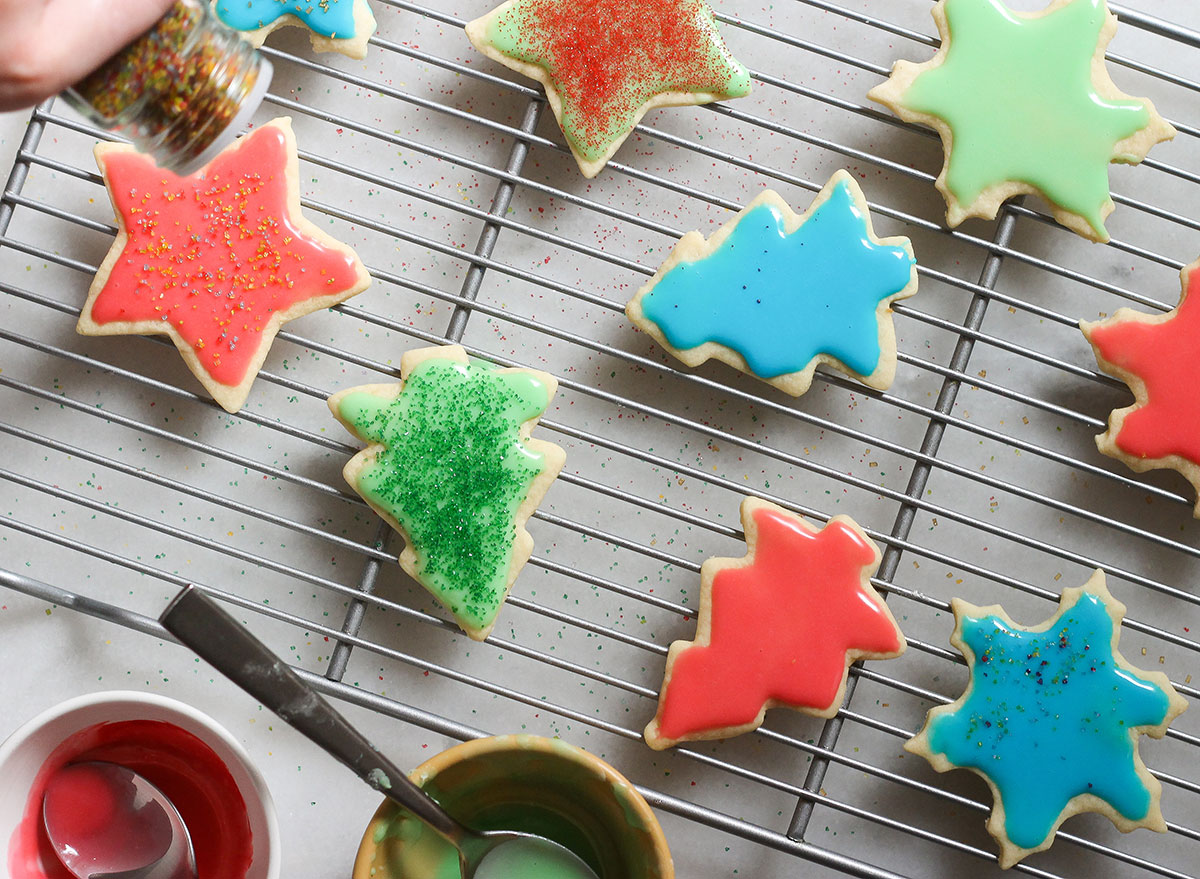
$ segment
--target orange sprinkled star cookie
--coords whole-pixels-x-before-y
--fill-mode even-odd
[[[164,334],[170,336],[194,374],[221,406],[232,413],[240,409],[282,323],[343,301],[367,288],[370,276],[353,251],[317,228],[300,214],[297,152],[289,118],[280,118],[237,140],[196,173],[184,178],[157,167],[150,158],[125,145],[102,143],[94,150],[117,215],[119,231],[91,286],[76,329],[84,335]]]
[[[726,738],[760,727],[767,709],[781,704],[820,717],[833,717],[843,702],[848,666],[859,659],[887,659],[901,655],[907,644],[892,614],[869,583],[882,558],[875,544],[847,516],[835,516],[820,530],[782,508],[755,497],[742,502],[741,515],[749,552],[744,558],[711,558],[702,565],[701,599],[696,641],[672,643],[657,713],[644,732],[647,743],[659,750],[686,740]]]
[[[1101,369],[1126,383],[1137,397],[1133,405],[1111,412],[1108,430],[1096,439],[1099,450],[1140,472],[1155,469],[1176,469],[1200,492],[1200,398],[1196,397],[1197,365],[1200,359],[1200,260],[1181,270],[1183,288],[1179,305],[1168,313],[1150,315],[1122,307],[1107,321],[1081,322],[1080,327],[1092,346]],[[1200,499],[1193,514],[1200,519]]]
[[[726,49],[709,6],[700,0],[510,0],[487,15],[468,24],[466,33],[476,48],[492,59],[542,83],[565,138],[585,177],[593,177],[601,170],[646,113],[654,107],[695,105],[749,94],[750,74]]]

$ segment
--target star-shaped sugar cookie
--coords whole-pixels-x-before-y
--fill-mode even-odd
[[[749,94],[751,85],[750,74],[726,49],[709,6],[700,0],[510,0],[490,13],[467,24],[467,34],[476,48],[495,61],[541,82],[567,142],[585,177],[593,177],[602,169],[649,109],[657,107],[695,105]]]
[[[707,240],[697,231],[683,236],[654,277],[633,296],[626,309],[629,319],[686,364],[694,367],[713,357],[795,396],[808,391],[818,364],[828,364],[879,390],[888,388],[894,377],[897,357],[891,303],[917,293],[917,271],[910,241],[903,237],[879,239],[874,235],[863,191],[846,171],[836,172],[804,215],[797,216],[780,196],[768,189]]]
[[[307,28],[313,50],[319,52],[335,51],[356,59],[364,59],[369,39],[376,29],[376,22],[367,0],[212,0],[212,7],[217,17],[228,26],[242,32],[246,40],[256,47],[262,46],[268,35],[278,28],[291,25]]]
[[[1196,396],[1200,373],[1200,260],[1182,269],[1182,294],[1178,306],[1170,312],[1150,315],[1122,307],[1109,320],[1079,323],[1082,331],[1092,346],[1101,370],[1125,382],[1135,394],[1135,404],[1110,413],[1108,430],[1095,439],[1099,450],[1140,472],[1166,468],[1178,470],[1200,493],[1200,397]],[[1193,514],[1200,519],[1200,499]]]
[[[524,526],[564,464],[565,455],[559,446],[529,437],[532,427],[548,407],[558,382],[546,373],[522,368],[501,369],[469,359],[462,347],[451,345],[408,351],[401,359],[402,384],[369,385],[342,391],[328,400],[333,415],[356,437],[372,444],[346,464],[344,477],[369,505],[405,538],[406,545],[399,559],[402,568],[441,602],[471,639],[486,639],[516,577],[532,552],[533,541]]]
[[[1113,209],[1108,177],[1109,162],[1139,163],[1155,143],[1172,138],[1176,131],[1155,110],[1150,100],[1126,96],[1111,80],[1104,62],[1105,50],[1118,24],[1103,0],[1055,0],[1041,12],[1013,12],[1000,0],[940,0],[932,10],[942,41],[936,56],[921,65],[898,60],[888,81],[870,91],[869,97],[888,106],[904,120],[934,127],[942,137],[946,160],[936,183],[948,204],[947,221],[953,227],[969,217],[994,218],[1003,202],[1021,193],[1039,193],[1050,205],[1056,221],[1089,239],[1108,241],[1104,221]]]
[[[193,175],[179,176],[157,167],[150,158],[123,144],[101,143],[94,150],[118,219],[118,234],[93,281],[76,329],[84,335],[164,334],[170,336],[193,373],[221,406],[232,413],[240,409],[282,323],[336,304],[364,290],[371,279],[352,249],[327,235],[301,215],[298,182],[298,158],[289,118],[278,118],[234,142]]]
[[[869,582],[881,559],[878,548],[848,516],[835,516],[819,530],[796,515],[760,498],[745,498],[740,509],[749,554],[742,558],[712,558],[704,561],[696,640],[671,644],[657,714],[644,731],[648,745],[661,750],[682,741],[731,737],[760,727],[768,707],[786,706],[820,717],[832,717],[842,705],[848,668],[856,660],[893,658],[904,652],[906,641],[890,611]]]
[[[999,865],[1008,868],[1030,854],[1050,847],[1059,824],[1082,811],[1107,815],[1122,832],[1144,827],[1162,832],[1167,829],[1159,805],[1161,785],[1146,768],[1137,749],[1140,734],[1161,738],[1172,721],[1188,707],[1163,673],[1136,670],[1119,654],[1118,643],[1125,606],[1110,595],[1099,569],[1084,586],[1064,590],[1056,614],[1039,625],[1027,628],[1014,623],[1000,606],[977,607],[955,598],[952,603],[957,625],[950,641],[966,658],[971,676],[965,693],[951,704],[932,708],[921,731],[904,747],[928,759],[938,772],[967,767],[984,778],[993,792],[994,806],[986,828],[1000,845]]]

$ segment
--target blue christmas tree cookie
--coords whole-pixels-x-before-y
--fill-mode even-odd
[[[1161,785],[1145,767],[1137,747],[1143,733],[1159,739],[1187,705],[1163,673],[1134,669],[1119,652],[1118,643],[1125,606],[1110,594],[1098,569],[1084,586],[1064,590],[1056,614],[1040,625],[1027,628],[1014,623],[999,605],[981,608],[954,598],[952,605],[957,624],[950,642],[964,654],[971,674],[966,692],[953,703],[930,710],[923,729],[904,747],[926,758],[938,772],[965,767],[982,776],[992,790],[994,805],[986,828],[1000,845],[999,866],[1008,868],[1030,854],[1050,847],[1059,824],[1081,811],[1105,814],[1124,833],[1142,826],[1160,832],[1167,830],[1160,808]]]
[[[278,28],[291,25],[308,28],[312,47],[316,52],[336,51],[356,59],[364,59],[368,41],[376,28],[376,21],[366,0],[221,0],[212,0],[213,11],[222,22],[240,32],[255,47],[261,46],[268,35]]]
[[[896,344],[890,303],[917,293],[917,273],[911,243],[904,237],[879,239],[874,235],[864,194],[847,171],[836,172],[804,215],[797,215],[777,193],[766,190],[707,240],[697,231],[682,237],[653,278],[627,303],[627,316],[675,356],[693,368],[713,357],[795,396],[807,392],[818,364],[830,365],[879,390],[890,386],[896,369]]]

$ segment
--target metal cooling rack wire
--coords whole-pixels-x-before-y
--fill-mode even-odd
[[[933,467],[951,466],[936,457],[941,437],[947,426],[969,430],[977,430],[974,426],[952,416],[950,411],[953,407],[954,395],[964,380],[975,386],[981,386],[978,380],[964,373],[974,342],[980,341],[1001,346],[1011,344],[985,334],[979,329],[986,304],[993,299],[1001,298],[991,290],[1001,260],[1009,257],[1020,259],[1050,272],[1065,273],[1075,281],[1120,294],[1133,301],[1142,301],[1132,293],[1071,272],[1064,268],[1043,263],[1008,247],[1017,217],[1038,217],[1040,215],[1020,207],[1010,208],[1004,220],[1000,224],[997,235],[992,241],[961,235],[960,233],[943,233],[968,241],[978,247],[986,248],[991,253],[983,276],[977,285],[946,276],[943,279],[971,292],[973,297],[965,323],[965,331],[954,325],[954,328],[962,334],[949,368],[936,366],[916,358],[909,358],[912,365],[935,372],[944,378],[943,389],[933,409],[923,411],[930,419],[930,426],[918,453],[896,448],[906,454],[916,463],[908,489],[904,493],[895,493],[898,501],[908,496],[913,497],[903,505],[896,524],[893,526],[889,535],[878,534],[871,535],[887,545],[890,568],[881,569],[877,584],[888,592],[897,592],[915,600],[923,600],[926,605],[944,608],[944,603],[911,592],[889,582],[895,569],[895,560],[898,560],[903,551],[922,555],[927,558],[935,558],[988,578],[1048,598],[1056,597],[1046,590],[983,569],[972,570],[973,566],[965,565],[961,561],[940,554],[933,554],[906,539],[910,529],[913,515],[919,509],[937,511],[939,515],[955,515],[955,512],[934,506],[930,506],[919,500],[920,490]],[[496,313],[490,306],[473,303],[486,270],[496,270],[526,279],[566,295],[575,296],[620,311],[620,303],[610,303],[580,290],[553,283],[532,274],[520,271],[492,259],[491,254],[497,236],[505,228],[547,239],[545,234],[503,217],[503,210],[497,209],[506,205],[515,186],[533,186],[565,200],[573,200],[582,207],[610,214],[630,223],[648,224],[632,216],[594,203],[587,203],[586,199],[576,198],[541,184],[535,184],[520,177],[520,161],[512,161],[517,158],[518,149],[526,149],[525,144],[532,144],[540,148],[562,149],[558,144],[532,135],[542,103],[537,94],[525,88],[527,97],[531,98],[524,122],[519,130],[495,124],[466,113],[472,121],[513,135],[516,146],[506,169],[493,169],[477,164],[476,170],[486,171],[498,181],[496,198],[493,200],[492,210],[485,214],[487,224],[475,252],[470,258],[471,267],[458,297],[408,282],[405,278],[388,277],[386,273],[376,272],[377,277],[385,278],[387,281],[437,297],[456,306],[454,315],[443,337],[430,333],[421,333],[392,323],[376,315],[353,315],[381,326],[389,326],[395,330],[435,343],[459,338],[471,312]],[[814,755],[813,767],[803,789],[766,776],[762,776],[696,752],[682,751],[689,757],[796,795],[800,805],[790,833],[798,837],[802,836],[803,824],[806,822],[813,804],[818,801],[815,791],[819,788],[819,779],[815,773],[822,772],[828,761],[854,766],[877,776],[911,788],[920,789],[943,800],[961,801],[962,804],[969,804],[972,808],[986,809],[985,806],[887,772],[868,763],[858,762],[835,751],[836,739],[842,722],[860,723],[899,738],[907,737],[908,731],[895,728],[846,708],[833,722],[829,723],[816,747],[764,729],[760,735],[790,744],[793,747]],[[323,580],[320,585],[343,594],[352,594],[362,599],[353,607],[344,627],[332,631],[329,627],[318,627],[309,621],[271,609],[268,611],[257,605],[246,607],[247,601],[229,593],[220,593],[226,600],[256,612],[286,620],[285,621],[317,631],[331,632],[345,648],[338,663],[331,662],[329,677],[333,681],[340,679],[340,673],[344,671],[346,657],[351,647],[357,646],[426,668],[429,664],[422,665],[422,660],[384,648],[357,637],[357,624],[361,621],[361,611],[359,612],[357,620],[355,619],[355,608],[376,604],[441,627],[451,632],[453,627],[440,619],[403,607],[370,594],[370,585],[379,563],[391,561],[391,555],[379,547],[371,547],[360,543],[358,549],[366,558],[363,574],[358,589]],[[25,175],[26,175],[31,164],[49,164],[51,161],[36,155],[36,140],[32,144],[28,138],[15,166],[4,204],[0,206],[0,230],[5,230],[16,206],[39,210],[67,221],[112,233],[106,224],[95,224],[49,205],[44,205],[19,194]],[[883,875],[882,872],[857,862],[839,863],[829,860],[828,856],[832,853],[804,848],[805,844],[786,844],[775,834],[765,828],[736,827],[735,831],[747,837],[848,870],[858,875]],[[839,806],[849,812],[961,851],[968,851],[991,860],[992,854],[882,816],[875,815],[848,804],[831,803],[828,798],[821,797],[819,803],[838,808]],[[684,570],[695,570],[694,564],[648,547],[636,547],[635,545],[581,523],[572,523],[560,517],[543,517],[557,525],[588,533],[619,545],[635,548],[643,553],[668,562]],[[566,425],[545,423],[545,427],[575,437],[597,443],[655,464],[687,473],[689,469],[666,459],[649,457],[627,446],[604,437],[587,434]],[[754,163],[739,161],[737,158],[675,138],[678,145],[730,162],[731,164],[787,181],[814,191],[818,186]],[[681,186],[656,176],[621,166],[617,170],[637,178],[729,208],[736,208],[737,206],[688,187]],[[555,618],[630,643],[638,640],[578,618],[519,600],[515,604],[538,613],[551,614]],[[526,704],[537,704],[539,707],[547,707],[542,701],[450,669],[434,668],[439,674],[455,677],[490,692],[502,693]],[[941,696],[874,672],[855,669],[854,680],[865,677],[932,702],[947,701]],[[95,268],[68,258],[57,258],[45,249],[10,239],[6,234],[0,243],[89,274]],[[652,794],[651,800],[661,807],[717,827],[712,811],[678,801],[664,805],[662,795]],[[352,353],[329,348],[290,333],[287,335],[288,340],[313,350],[323,350],[384,373],[391,371],[383,364],[374,364]],[[403,238],[405,234],[389,225],[372,222],[344,211],[335,211],[328,206],[308,203],[306,207]],[[1164,875],[1183,875],[1134,857],[1124,855],[1082,839],[1073,838],[1069,834],[1059,834],[1075,843],[1123,859],[1125,862],[1138,865]],[[241,416],[271,430],[281,430],[289,434],[332,449],[340,446],[346,449],[344,444],[335,443],[313,435],[248,414]],[[196,395],[159,383],[134,374],[113,369],[98,361],[89,361],[93,367],[121,373],[124,379],[158,385],[158,389],[175,395],[192,399],[201,405],[209,405],[208,402]],[[654,692],[638,685],[612,679],[610,675],[597,677],[598,672],[583,668],[572,668],[570,663],[559,665],[575,674],[585,675],[650,698]],[[576,484],[609,496],[621,497],[628,502],[654,507],[657,511],[659,507],[627,493],[598,483],[591,483],[582,477],[572,477]],[[674,416],[622,398],[615,398],[614,402],[652,413],[674,424],[683,424],[706,435],[713,431],[707,426],[680,420]],[[578,721],[613,731],[614,734],[637,738],[638,732],[598,721],[556,705],[552,708],[566,717],[572,717]],[[90,359],[28,339],[20,339],[15,334],[6,333],[4,338],[59,357],[88,361]],[[739,537],[736,529],[705,521],[700,517],[682,511],[671,511],[671,515],[690,524],[703,525],[713,531]],[[324,390],[309,388],[294,380],[264,373],[263,379],[313,396],[324,396]],[[326,121],[344,124],[351,121],[327,114],[313,114],[310,110],[277,95],[274,102],[296,112],[304,112],[326,119]],[[282,53],[273,53],[281,60],[314,68],[329,76],[335,76],[337,78],[346,78],[345,74],[304,59],[295,59]],[[408,236],[406,239],[462,260],[465,254],[419,236]],[[705,382],[705,380],[638,357],[641,365],[671,374],[685,381]],[[74,604],[99,616],[120,617],[123,612],[110,606],[106,608],[87,603],[81,596]],[[1045,402],[1015,393],[997,385],[984,386],[990,392],[1014,397],[1031,406],[1046,406]],[[928,228],[938,228],[928,222],[873,204],[873,208],[898,219]],[[35,127],[48,123],[72,127],[68,121],[55,117],[44,109],[34,116]],[[1143,630],[1196,650],[1196,644],[1145,624]],[[5,378],[4,384],[35,395],[60,401],[62,398]],[[311,483],[308,487],[355,502],[355,499],[347,497],[347,491],[316,483],[314,480],[303,480],[305,483]],[[632,594],[645,602],[650,597],[612,583],[606,583],[600,578],[588,576],[588,583],[623,590],[622,594]],[[528,322],[529,328],[540,330],[580,345],[586,340]],[[924,644],[913,645],[934,655],[959,662],[958,657],[945,649]],[[876,395],[882,401],[913,411],[920,411],[925,408],[885,395]],[[446,721],[422,715],[420,722],[427,728],[445,730],[449,728]],[[838,146],[815,140],[814,144],[838,151],[849,157],[879,161],[868,155],[857,156],[852,152]],[[152,622],[148,627],[145,618],[124,617],[121,621],[136,628],[142,628],[144,631],[154,630]],[[572,246],[575,250],[613,262],[610,256],[568,241],[565,246]],[[5,284],[4,288],[8,293],[37,302],[38,296]],[[1049,449],[1041,449],[1042,454],[1063,464],[1081,466],[1080,462],[1061,460],[1063,456]],[[544,561],[551,569],[578,577],[584,574],[553,562]],[[838,430],[836,425],[821,423],[793,410],[787,410],[789,414],[822,426],[822,428]],[[1053,409],[1088,424],[1095,421],[1063,407]],[[1134,578],[1134,581],[1156,589],[1171,591],[1169,587],[1145,578]],[[391,92],[377,83],[350,78],[360,84],[384,94]],[[360,126],[358,130],[381,138],[382,141],[399,142],[399,140]],[[384,703],[371,706],[394,715],[401,711],[393,704],[387,705],[387,699]],[[592,349],[628,359],[634,356],[590,344]],[[819,520],[825,517],[820,512],[791,504],[792,507]],[[1194,791],[1197,786],[1183,779],[1165,778],[1168,783],[1175,783]],[[149,566],[140,566],[144,572],[171,581],[164,571],[157,571]],[[1186,504],[1188,500],[1172,492],[1160,492],[1162,497]],[[419,105],[423,99],[397,92],[393,96]],[[482,350],[472,349],[472,353],[505,363],[504,359]],[[778,453],[779,461],[804,467],[804,460],[795,460]],[[660,646],[646,642],[639,644],[641,648],[662,655]],[[41,587],[17,580],[9,583],[16,587],[32,590]],[[621,265],[648,274],[653,269],[629,264],[629,261],[622,261]],[[129,559],[116,556],[108,560],[133,569]],[[289,478],[291,481],[302,481],[285,470],[274,473],[278,478]],[[29,487],[37,482],[19,474],[5,474],[13,476]],[[204,452],[228,458],[230,454],[216,448],[207,448]],[[905,316],[920,319],[925,316],[915,309],[905,309]],[[711,474],[692,472],[692,477],[712,482],[714,478]],[[247,560],[274,565],[270,560],[248,554]],[[1187,828],[1171,828],[1176,831],[1195,838],[1198,834]],[[124,419],[140,431],[149,428],[133,419]],[[424,11],[410,3],[390,4],[416,11]],[[1189,175],[1175,169],[1164,168],[1168,172],[1189,180]],[[430,201],[430,194],[423,191],[411,192],[412,195]],[[837,384],[845,381],[836,376],[822,376],[822,379]],[[801,133],[783,129],[783,132],[802,140],[808,139]],[[662,133],[645,127],[645,133],[668,140]],[[1153,207],[1127,200],[1132,205],[1154,213]],[[161,432],[174,443],[184,442],[184,438]],[[310,533],[317,530],[299,523],[291,523],[291,527],[308,530]],[[1026,866],[1025,871],[1035,875],[1052,875]],[[264,465],[248,460],[243,463],[256,469],[264,469]],[[1136,484],[1127,477],[1105,473],[1114,479]],[[1114,520],[1108,520],[1109,525],[1121,529],[1129,527]],[[104,466],[119,466],[119,461],[98,460]],[[272,515],[259,510],[255,514],[269,522]],[[76,173],[95,181],[95,175],[73,169]],[[913,174],[913,172],[886,164],[892,171]],[[458,735],[466,731],[468,735],[478,731],[467,731],[466,728],[453,726]],[[594,390],[585,386],[574,386],[570,389],[582,392]],[[962,517],[963,521],[970,525],[982,525],[969,517]],[[57,597],[70,606],[71,596],[64,594]],[[44,297],[41,302],[49,307],[60,307]],[[1098,381],[1109,381],[1100,375],[1093,373],[1089,377]],[[506,649],[522,649],[521,646],[503,642]],[[877,115],[869,108],[858,108],[865,115]],[[1053,551],[1053,547],[1031,543],[1044,551]],[[43,539],[57,541],[57,535],[42,534]],[[677,231],[663,228],[655,231],[676,235]],[[304,158],[321,164],[322,159],[309,155]],[[1054,503],[1050,498],[1034,495],[1044,503]],[[762,121],[743,114],[753,125]],[[846,481],[847,478],[844,474],[826,473]],[[659,607],[670,604],[659,599],[653,601]],[[20,429],[3,426],[10,435]],[[327,533],[321,532],[322,539],[336,539]],[[1018,300],[1012,302],[1014,306],[1028,307]],[[878,490],[877,486],[859,485],[869,490]],[[159,529],[166,527],[163,523],[155,523],[152,527]],[[675,607],[676,612],[687,613],[687,608]],[[1171,265],[1170,261],[1158,256],[1156,260]],[[1191,737],[1182,736],[1190,744],[1197,744]],[[420,148],[420,144],[407,143],[408,148]],[[465,209],[460,205],[442,205],[461,210]],[[1083,563],[1091,563],[1091,559],[1072,558],[1072,560],[1081,560]],[[746,395],[758,404],[764,402],[750,395]],[[562,663],[552,658],[539,657],[546,661]],[[72,498],[77,503],[85,502],[86,498]],[[359,691],[354,691],[356,699],[364,698]],[[883,439],[878,437],[867,437],[876,443]],[[1015,444],[1011,438],[998,435],[1004,440]],[[1058,316],[1061,323],[1074,322]],[[1153,302],[1144,302],[1143,304],[1154,304],[1159,307],[1167,306]],[[470,164],[466,160],[458,163],[470,168]],[[247,505],[240,505],[243,509],[242,512],[250,512]],[[42,490],[54,491],[53,487],[43,486]],[[739,438],[722,436],[732,442]],[[112,511],[105,508],[102,511],[111,516]],[[732,389],[720,387],[725,394]],[[828,8],[829,4],[811,4]],[[513,320],[513,315],[504,315],[506,319]],[[298,574],[311,580],[311,575]],[[440,105],[433,105],[430,109],[439,109]],[[332,163],[325,162],[325,167],[332,167]],[[521,86],[509,86],[521,91]],[[1014,537],[1001,531],[1002,536]],[[564,242],[557,240],[554,243],[563,245]],[[1080,511],[1069,509],[1075,515]],[[23,526],[34,532],[32,526]],[[940,319],[928,318],[931,321],[940,321]],[[472,75],[479,75],[476,71],[471,71]],[[536,651],[527,651],[529,654],[536,654]],[[1144,251],[1130,251],[1144,254]],[[1130,622],[1131,629],[1136,623]],[[454,111],[455,114],[461,114],[461,111]],[[377,40],[381,45],[385,41]],[[156,477],[165,481],[165,477]],[[1132,576],[1132,572],[1123,572]],[[1163,212],[1159,212],[1157,215],[1162,216]],[[137,478],[148,478],[140,475]],[[1146,487],[1138,485],[1139,489]],[[340,664],[341,669],[335,667]],[[723,829],[732,829],[726,826]]]

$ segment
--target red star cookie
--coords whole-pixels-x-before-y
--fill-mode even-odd
[[[541,82],[567,142],[585,177],[593,177],[601,170],[646,113],[654,107],[695,105],[749,94],[751,83],[749,73],[724,46],[710,7],[702,0],[510,0],[467,26],[467,35],[479,51],[509,68]]]
[[[725,738],[758,728],[768,708],[783,705],[820,717],[832,717],[842,704],[849,665],[860,659],[890,659],[903,653],[907,644],[892,614],[869,583],[882,558],[877,547],[848,516],[835,516],[820,530],[782,508],[755,497],[742,502],[741,515],[749,552],[743,559],[711,558],[701,566],[702,590],[696,641],[672,643],[657,713],[644,732],[648,745],[659,750],[686,740]]]
[[[76,329],[84,335],[164,334],[170,336],[192,371],[219,404],[231,413],[240,409],[282,323],[348,299],[368,287],[370,277],[352,249],[325,234],[300,214],[297,152],[289,118],[280,118],[237,140],[194,175],[181,177],[157,167],[150,158],[125,145],[100,143],[94,151],[117,215],[118,233],[91,286]]]
[[[1137,399],[1134,404],[1111,412],[1107,431],[1095,439],[1100,452],[1122,461],[1138,472],[1164,468],[1177,470],[1200,492],[1200,400],[1196,393],[1200,363],[1200,260],[1181,270],[1182,292],[1178,307],[1167,313],[1150,315],[1123,308],[1105,321],[1079,323],[1082,331],[1092,345],[1101,370],[1127,383]],[[1193,514],[1200,519],[1200,500]]]

